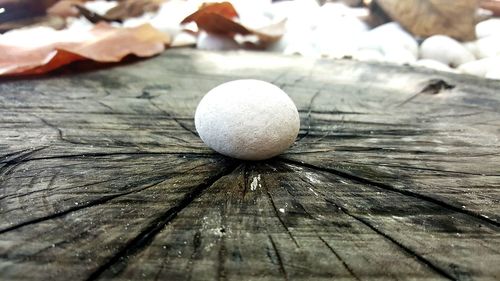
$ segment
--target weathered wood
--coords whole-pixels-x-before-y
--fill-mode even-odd
[[[332,280],[412,279],[491,280],[500,279],[500,109],[499,82],[406,67],[345,61],[316,60],[259,53],[214,53],[189,50],[169,50],[162,56],[110,69],[27,80],[5,80],[0,85],[0,280]],[[268,162],[244,162],[225,158],[207,149],[196,135],[192,118],[197,102],[210,89],[220,83],[237,78],[255,78],[273,82],[290,94],[300,110],[302,129],[296,144],[285,154]]]

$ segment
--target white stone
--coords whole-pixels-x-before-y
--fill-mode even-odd
[[[112,1],[114,2],[108,1],[99,0],[97,1],[89,1],[84,3],[85,8],[95,13],[102,15],[106,14],[106,12],[112,8],[114,8],[119,3]]]
[[[195,115],[195,123],[196,129],[204,143],[216,151],[224,155],[245,160],[263,160],[279,155],[293,144],[297,136],[300,126],[299,114],[295,105],[288,95],[278,87],[270,83],[258,80],[245,79],[224,83],[214,88],[205,95],[197,107]]]
[[[457,41],[447,36],[441,35],[435,35],[430,37],[423,41],[420,47],[420,58],[425,59],[430,59],[438,61],[450,66],[455,67],[468,62],[475,60],[474,55],[467,50],[464,46]]]
[[[421,59],[423,60],[419,60],[413,64],[413,65],[441,71],[452,72],[456,72],[456,70],[451,68],[447,65],[441,62],[435,60],[429,59]]]
[[[359,48],[362,49],[371,48],[380,50],[384,55],[388,55],[391,51],[397,48],[403,48],[409,51],[416,59],[418,56],[418,44],[411,34],[407,32],[398,24],[394,22],[390,22],[377,27],[365,33],[359,44]]]
[[[478,38],[482,38],[497,34],[500,34],[500,19],[498,18],[493,18],[495,19],[491,19],[480,22],[476,25],[476,34]]]
[[[459,66],[458,69],[461,73],[469,74],[478,76],[483,77],[485,77],[489,72],[499,68],[500,64],[500,57],[492,57],[490,58],[486,58],[475,61],[470,62]]]
[[[375,49],[361,49],[359,50],[358,50],[353,54],[353,58],[360,61],[377,61],[379,62],[384,61],[384,55],[379,51]]]
[[[327,3],[319,9],[316,18],[317,18],[312,28],[312,38],[313,46],[324,56],[335,58],[341,58],[347,56],[353,56],[358,47],[361,35],[368,30],[368,25],[350,13],[350,8],[342,4],[334,3]]]
[[[479,52],[477,44],[477,41],[471,41],[467,42],[463,42],[462,44],[476,59],[479,58]]]
[[[207,50],[235,50],[239,48],[238,43],[232,38],[220,35],[206,33],[208,32],[201,31],[198,36],[196,46],[198,49]]]
[[[500,65],[495,68],[490,70],[486,73],[485,78],[492,79],[500,80]]]
[[[476,45],[477,45],[478,57],[481,58],[493,57],[500,56],[500,34],[495,34],[497,35],[493,35],[477,40]]]
[[[384,52],[384,61],[401,64],[408,64],[416,62],[417,58],[414,56],[410,50],[400,47],[396,45],[389,45],[385,47]]]

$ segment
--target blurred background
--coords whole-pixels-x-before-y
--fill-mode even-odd
[[[21,74],[31,67],[38,67],[49,59],[50,52],[63,50],[74,55],[78,59],[83,58],[105,62],[120,60],[122,56],[115,58],[112,50],[102,51],[111,43],[121,45],[134,45],[145,40],[145,32],[152,34],[150,29],[136,29],[146,24],[154,29],[156,42],[148,35],[149,44],[145,52],[125,51],[141,56],[150,56],[170,47],[192,47],[200,49],[224,51],[242,49],[272,52],[318,58],[349,59],[411,65],[442,71],[469,74],[491,79],[500,79],[500,0],[358,0],[319,1],[315,0],[277,1],[266,0],[215,2],[192,0],[124,0],[117,1],[53,0],[0,0],[0,75]],[[76,51],[77,47],[67,44],[82,44],[91,42],[104,41],[96,47],[89,47],[83,52]],[[57,64],[35,72],[47,72],[61,65]],[[119,39],[105,42],[103,38],[113,35]],[[161,43],[165,48],[152,47],[152,43]],[[33,54],[39,55],[34,63]],[[130,40],[131,36],[138,40]]]

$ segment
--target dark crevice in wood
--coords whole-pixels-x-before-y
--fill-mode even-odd
[[[310,99],[307,111],[307,123],[306,134],[305,132],[302,136],[301,135],[297,141],[299,141],[305,138],[309,135],[311,128],[311,121],[312,117],[311,114],[314,101],[321,93],[322,90],[320,89],[315,92],[315,93]]]
[[[381,115],[383,114],[375,113],[370,113],[358,112],[342,111],[334,110],[330,111],[324,110],[297,110],[301,113],[312,114],[310,113],[318,114],[337,115]]]
[[[323,167],[294,160],[286,158],[279,158],[284,162],[289,164],[301,166],[333,174],[353,181],[378,187],[387,190],[398,193],[432,203],[449,210],[469,216],[485,224],[487,224],[497,228],[500,227],[500,222],[493,220],[471,211],[454,206],[450,204],[429,196],[407,190],[398,189],[390,185],[375,181],[355,175],[351,173],[330,168]]]
[[[148,102],[154,107],[171,119],[183,129],[195,136],[197,138],[199,138],[199,136],[196,132],[192,130],[184,124],[173,115],[169,113],[160,107],[154,102],[150,99],[148,99]]]
[[[459,278],[456,278],[448,273],[448,272],[411,249],[396,240],[387,234],[383,232],[367,221],[361,217],[352,214],[345,208],[339,205],[331,200],[324,198],[324,200],[331,204],[342,211],[342,212],[363,224],[371,229],[404,251],[404,252],[413,257],[420,262],[424,264],[442,276],[450,280],[459,280]]]
[[[248,185],[249,177],[249,172],[246,164],[245,166],[244,164],[243,169],[243,184],[244,186],[243,191],[242,200],[244,200],[246,194],[247,194],[249,183]]]
[[[280,271],[283,276],[285,281],[288,281],[289,279],[286,269],[285,269],[283,261],[280,253],[271,235],[268,235],[268,237],[270,241],[276,256],[280,270]]]
[[[427,82],[427,84],[421,91],[422,94],[429,94],[434,95],[439,93],[444,90],[449,90],[455,88],[455,85],[450,84],[442,79],[432,79]]]
[[[40,117],[33,114],[30,115],[32,115],[39,119],[42,123],[51,128],[55,130],[56,130],[59,139],[64,142],[75,145],[85,145],[85,143],[81,142],[79,142],[67,139],[64,135],[62,129],[61,129],[57,126],[49,122],[45,119]]]
[[[419,167],[405,166],[399,165],[395,165],[380,163],[376,164],[379,166],[386,167],[403,169],[410,170],[427,171],[444,173],[445,174],[469,175],[478,176],[491,176],[496,177],[500,176],[500,174],[484,174],[467,172],[457,171],[444,170],[438,169]],[[370,166],[374,164],[372,164],[355,162],[347,161],[342,161],[341,163],[360,165],[365,166]]]
[[[73,186],[69,186],[64,188],[58,188],[56,189],[52,188],[55,180],[55,176],[59,174],[56,174],[56,175],[52,177],[48,184],[46,188],[36,190],[21,194],[16,193],[7,195],[3,197],[0,198],[0,200],[2,200],[8,198],[20,198],[28,196],[39,193],[47,192],[48,191],[55,190],[58,192],[69,190],[77,190],[81,188],[85,188],[91,186],[105,183],[112,182],[119,179],[123,179],[124,177],[123,176],[115,177],[100,181],[87,183],[82,185]],[[31,178],[35,180],[35,177]]]
[[[225,268],[225,264],[224,264],[227,259],[227,249],[225,243],[225,237],[224,233],[221,233],[219,244],[218,257],[217,255],[218,260],[217,267],[217,280],[223,281],[227,280],[226,272]],[[224,210],[222,210],[221,215],[221,224],[222,226],[226,225],[225,219],[225,214]]]
[[[351,275],[355,280],[361,281],[359,278],[350,267],[342,258],[333,248],[331,245],[320,236],[317,236],[333,254],[341,261],[344,267]]]
[[[449,90],[455,88],[455,85],[452,85],[441,79],[430,79],[426,84],[422,89],[422,90],[397,105],[397,107],[400,107],[406,104],[414,99],[418,96],[422,94],[427,94],[434,95],[438,94],[444,90]]]
[[[266,188],[266,193],[269,199],[276,217],[277,217],[280,223],[283,227],[289,236],[296,246],[298,248],[300,248],[300,246],[293,235],[290,231],[281,217],[273,199],[267,187]]]
[[[15,164],[41,160],[64,159],[73,159],[84,158],[97,157],[120,156],[127,156],[131,155],[138,156],[163,155],[170,155],[187,156],[185,155],[200,157],[212,157],[216,154],[212,153],[206,153],[184,152],[113,152],[109,153],[88,153],[74,154],[60,155],[41,157],[37,157],[25,159],[25,158],[19,160],[15,159],[3,162],[0,162],[0,164],[4,163],[8,163]]]
[[[9,155],[14,155],[18,154],[19,155],[11,159],[0,163],[4,164],[0,169],[0,179],[3,179],[3,177],[9,174],[18,166],[29,157],[37,152],[42,150],[46,148],[47,147],[42,147],[33,149],[25,150],[21,151],[23,152],[17,152]]]
[[[58,218],[79,210],[103,204],[113,199],[128,195],[134,193],[140,192],[147,189],[151,188],[160,184],[171,177],[171,174],[163,175],[139,181],[136,185],[139,185],[153,181],[155,182],[146,186],[128,191],[111,195],[104,196],[95,200],[80,204],[76,206],[71,207],[63,211],[58,212],[53,214],[41,217],[26,221],[10,227],[4,229],[0,229],[0,234],[15,230],[22,227],[29,225],[35,224],[40,222]],[[202,164],[191,168],[185,171],[185,173],[205,165],[206,164]]]
[[[70,213],[83,209],[103,204],[113,199],[124,196],[130,194],[142,191],[146,189],[150,188],[162,183],[170,177],[170,175],[165,176],[158,176],[154,183],[148,185],[141,188],[121,193],[110,195],[104,196],[102,197],[84,204],[83,203],[73,207],[71,207],[63,211],[57,212],[53,214],[41,217],[26,221],[10,227],[0,230],[0,234],[15,230],[20,228],[26,226],[53,219],[58,219],[56,218],[62,217]],[[151,182],[151,178],[146,181]]]
[[[119,272],[125,268],[129,258],[141,251],[148,246],[149,246],[155,237],[165,226],[173,221],[177,216],[177,214],[187,207],[207,189],[212,186],[223,177],[232,173],[238,168],[237,163],[234,162],[229,165],[224,167],[220,172],[204,181],[189,192],[175,205],[167,210],[159,216],[115,254],[106,262],[100,266],[88,276],[87,281],[96,280],[108,270],[113,270],[113,275],[116,274],[115,269]]]

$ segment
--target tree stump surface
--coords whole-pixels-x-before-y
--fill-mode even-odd
[[[91,72],[73,72],[51,77],[3,80],[0,87],[0,280],[416,280],[500,280],[500,82],[403,66],[363,63],[346,60],[320,60],[246,52],[219,53],[182,49],[172,49],[155,58]],[[220,83],[241,78],[262,79],[278,85],[291,96],[301,113],[301,132],[294,146],[281,156],[263,162],[244,162],[220,156],[206,147],[196,134],[193,118],[197,103],[206,92]]]

